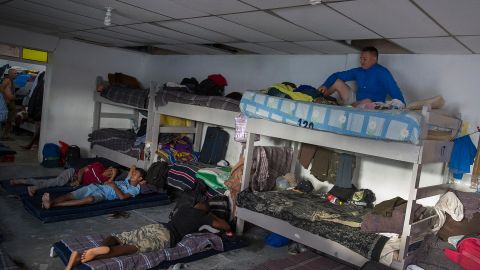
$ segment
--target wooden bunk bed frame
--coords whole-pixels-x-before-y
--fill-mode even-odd
[[[156,160],[156,147],[158,144],[158,134],[163,133],[179,133],[194,134],[194,151],[200,151],[202,141],[203,125],[207,124],[231,128],[235,128],[235,123],[234,118],[240,113],[225,110],[173,102],[169,102],[165,105],[156,107],[155,102],[155,95],[162,86],[162,84],[155,82],[150,82],[150,89],[155,89],[149,93],[149,100],[147,108],[140,108],[129,105],[114,102],[102,97],[99,93],[95,92],[94,97],[94,119],[93,130],[100,129],[100,122],[102,118],[112,118],[129,119],[133,122],[135,126],[138,126],[140,111],[148,112],[145,149],[145,160],[139,160],[135,158],[99,145],[94,145],[90,152],[98,156],[104,157],[127,167],[134,164],[138,167],[146,169]],[[194,121],[192,126],[160,126],[160,115],[172,116]],[[110,113],[102,112],[102,104],[106,104],[128,109],[132,109],[133,113]]]
[[[436,216],[413,222],[413,205],[417,200],[445,193],[451,187],[448,183],[448,163],[453,145],[452,141],[427,140],[429,124],[451,128],[458,128],[458,121],[436,114],[431,114],[430,106],[425,106],[422,111],[423,116],[421,141],[418,145],[400,142],[376,140],[342,135],[283,124],[261,119],[249,118],[246,129],[248,133],[245,155],[245,162],[241,190],[249,188],[255,138],[256,134],[288,140],[295,142],[306,143],[354,153],[360,156],[364,155],[378,157],[405,162],[412,164],[412,172],[405,218],[401,240],[399,260],[394,260],[392,267],[403,270],[414,257],[414,251],[409,249],[410,245],[422,240],[425,235],[429,233]],[[238,207],[236,212],[237,220],[237,233],[243,233],[244,220],[252,223],[340,259],[353,265],[360,266],[368,261],[365,257],[333,241],[293,226],[285,221],[243,208]],[[419,188],[422,164],[443,162],[443,184]],[[298,157],[299,144],[294,142],[294,159]],[[295,173],[296,162],[292,162],[291,172]]]

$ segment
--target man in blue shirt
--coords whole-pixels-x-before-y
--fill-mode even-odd
[[[350,104],[355,107],[361,104],[373,102],[385,102],[387,94],[393,99],[399,100],[405,104],[404,98],[398,86],[390,72],[384,67],[377,63],[378,57],[378,50],[374,47],[366,47],[361,50],[360,61],[361,67],[356,68],[341,72],[337,72],[328,77],[324,84],[317,89],[327,97],[337,91],[344,105],[345,104]],[[357,87],[356,96],[345,82],[354,80],[357,82]]]
[[[49,193],[44,193],[42,197],[42,208],[48,209],[52,207],[71,206],[76,206],[100,202],[106,200],[113,200],[118,199],[122,200],[134,197],[140,193],[140,183],[142,182],[145,175],[145,171],[132,165],[127,177],[122,181],[108,181],[101,184],[92,184],[80,188],[74,191],[51,200]]]

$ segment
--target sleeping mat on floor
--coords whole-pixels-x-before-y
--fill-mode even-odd
[[[89,217],[107,214],[117,211],[126,211],[140,208],[144,208],[165,205],[171,203],[170,198],[167,193],[161,193],[141,194],[135,197],[124,200],[103,201],[98,203],[87,205],[67,207],[62,207],[47,209],[42,209],[41,204],[41,197],[43,193],[37,193],[34,197],[24,196],[21,198],[25,209],[41,221],[45,223],[84,218]],[[53,198],[65,193],[54,192],[50,193],[52,199]]]
[[[15,155],[16,153],[17,152],[13,150],[8,146],[2,143],[0,143],[0,157],[6,155]]]
[[[100,157],[101,158],[82,158],[75,161],[71,163],[71,168],[75,168],[77,170],[91,163],[98,162],[102,163],[106,167],[112,166],[117,168],[121,166],[114,162],[104,158]],[[9,194],[23,196],[28,194],[27,190],[27,186],[23,185],[11,185],[9,179],[5,179],[0,181],[0,186]],[[65,193],[73,191],[76,188],[70,187],[67,183],[67,185],[60,187],[52,187],[41,189],[36,192],[39,194],[43,194],[44,192],[55,193]],[[43,179],[54,178],[57,176],[43,176],[39,177],[30,177],[37,179]]]
[[[151,270],[162,269],[166,269],[175,264],[180,263],[186,263],[199,260],[218,254],[245,247],[247,246],[247,242],[239,238],[235,238],[231,239],[227,238],[222,238],[223,246],[223,251],[218,251],[214,249],[211,249],[185,257],[180,259],[172,260],[167,260],[162,262],[156,266],[147,269]],[[66,266],[72,251],[62,242],[60,241],[53,244],[53,248],[55,253],[62,261]],[[84,264],[80,264],[73,268],[75,270],[93,270],[89,266]],[[124,269],[119,264],[118,269]],[[117,269],[115,268],[107,268],[110,269]]]
[[[21,196],[28,196],[27,186],[25,185],[12,185],[10,184],[10,180],[3,180],[1,181],[0,182],[0,186],[9,194]],[[37,191],[39,194],[43,194],[45,192],[58,192],[56,193],[62,192],[64,193],[74,191],[72,190],[76,189],[70,186],[62,186],[60,187],[52,187],[41,189]],[[34,177],[32,178],[39,179],[52,178],[56,176],[44,176],[42,177]]]

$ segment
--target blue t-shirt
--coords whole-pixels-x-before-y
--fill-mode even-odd
[[[337,72],[328,77],[323,85],[328,88],[338,79],[345,81],[350,81],[355,80],[357,84],[356,99],[358,101],[365,99],[369,99],[375,102],[385,102],[387,94],[393,99],[397,99],[405,103],[402,93],[390,72],[384,67],[378,64],[375,64],[368,69],[364,69],[360,67],[341,72]]]
[[[140,185],[134,186],[131,185],[129,181],[131,179],[127,178],[125,180],[121,181],[116,181],[114,182],[121,191],[126,194],[130,194],[133,198],[134,197],[140,193]],[[106,198],[106,200],[113,200],[118,199],[118,197],[113,188],[108,185],[97,185],[102,191],[104,194]]]

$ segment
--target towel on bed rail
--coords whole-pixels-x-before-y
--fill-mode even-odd
[[[162,106],[166,105],[169,101],[173,102],[202,106],[230,111],[239,112],[240,110],[239,106],[240,102],[236,100],[220,96],[204,96],[191,94],[183,92],[160,90],[156,95],[155,99],[155,103],[156,107]]]
[[[140,253],[112,258],[91,261],[84,264],[90,268],[88,269],[97,270],[131,269],[142,270],[153,268],[164,261],[168,261],[175,260],[208,250],[213,249],[219,251],[223,251],[224,249],[221,237],[211,233],[194,233],[186,236],[174,247],[150,252]],[[84,236],[66,239],[61,241],[71,251],[81,251],[99,246],[105,237],[101,235],[93,235],[91,236]]]

